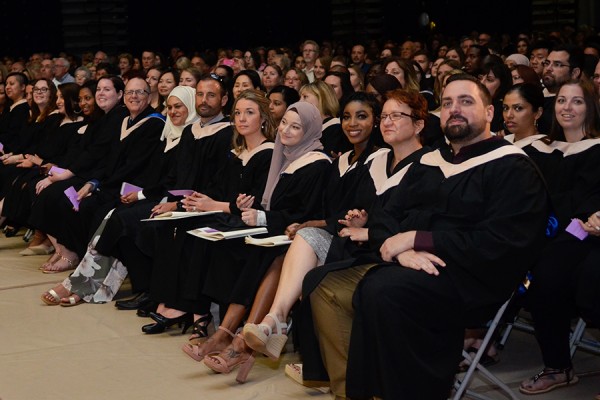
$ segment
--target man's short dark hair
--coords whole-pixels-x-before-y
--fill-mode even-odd
[[[553,47],[553,43],[549,41],[545,40],[539,40],[530,45],[531,51],[539,49],[545,49],[549,52],[552,51]]]
[[[451,75],[447,80],[446,86],[452,82],[457,81],[464,81],[464,80],[472,82],[476,84],[480,92],[483,101],[485,106],[492,104],[492,100],[491,95],[489,91],[485,85],[478,79],[474,76],[470,74],[464,73],[459,74]]]
[[[579,46],[572,44],[561,44],[556,46],[551,50],[556,52],[561,51],[567,52],[569,55],[568,62],[571,71],[574,68],[579,68],[583,71],[584,63],[584,56],[583,49]]]

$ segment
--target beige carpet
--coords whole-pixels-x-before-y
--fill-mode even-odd
[[[139,328],[150,320],[137,317],[133,311],[117,311],[112,303],[99,305],[85,304],[69,308],[44,305],[39,295],[68,274],[44,275],[37,268],[48,256],[21,257],[17,253],[26,246],[21,237],[0,239],[0,400],[59,399],[142,399],[146,400],[185,399],[329,399],[331,396],[298,385],[283,374],[285,364],[299,360],[298,353],[286,353],[278,364],[260,356],[244,385],[236,384],[234,375],[217,375],[205,366],[187,357],[180,349],[187,337],[174,330],[158,335],[147,336]],[[539,353],[532,335],[514,330],[501,357],[501,362],[490,369],[513,388],[517,388],[521,379],[535,373],[541,364]],[[535,400],[554,399],[592,399],[600,390],[600,379],[596,376],[582,378],[578,385],[535,397]],[[577,371],[600,370],[600,357],[578,351],[575,360]],[[476,381],[473,386],[495,399],[505,398],[484,382]]]

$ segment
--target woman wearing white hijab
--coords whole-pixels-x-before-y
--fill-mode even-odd
[[[44,303],[51,305],[74,306],[83,302],[100,303],[111,301],[127,274],[127,268],[115,257],[98,253],[95,248],[96,244],[102,235],[115,236],[120,236],[122,231],[126,230],[128,235],[136,234],[141,227],[139,220],[148,216],[152,207],[158,203],[164,191],[165,179],[175,160],[175,149],[179,142],[183,129],[188,125],[196,122],[199,118],[196,112],[195,89],[188,87],[178,86],[173,89],[167,99],[167,116],[165,125],[160,139],[166,143],[162,153],[148,170],[148,181],[156,184],[140,190],[134,190],[128,193],[122,193],[121,200],[123,204],[118,212],[121,221],[117,224],[119,232],[110,228],[105,231],[108,222],[116,208],[110,211],[96,231],[88,246],[88,250],[74,272],[61,283],[44,293],[41,298]],[[150,200],[139,202],[147,198]]]
[[[189,125],[199,120],[199,116],[196,112],[195,104],[196,94],[193,88],[186,86],[176,86],[170,93],[166,101],[167,105],[167,118],[160,140],[166,142],[164,151],[165,153],[178,144],[184,128]],[[182,125],[179,120],[182,119],[181,110],[182,105],[186,109],[187,116]]]

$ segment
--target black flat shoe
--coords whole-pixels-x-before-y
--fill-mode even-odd
[[[134,297],[130,299],[123,300],[119,300],[115,302],[115,307],[121,310],[134,310],[139,309],[146,306],[152,302],[149,293],[143,292],[138,294]]]
[[[165,317],[161,314],[153,312],[150,312],[149,315],[156,323],[143,326],[142,331],[150,334],[163,332],[168,328],[176,324],[181,327],[183,326],[182,330],[182,334],[185,334],[193,322],[193,314],[187,313],[175,318],[169,318]]]

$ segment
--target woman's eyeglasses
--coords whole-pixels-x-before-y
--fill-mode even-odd
[[[386,114],[382,113],[380,116],[380,121],[383,122],[389,117],[391,121],[395,122],[403,118],[408,118],[416,120],[418,120],[418,118],[412,115],[402,112],[392,112],[394,113]]]

